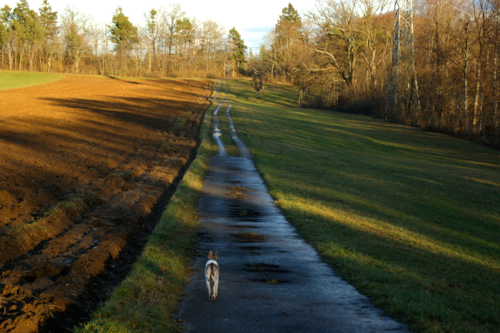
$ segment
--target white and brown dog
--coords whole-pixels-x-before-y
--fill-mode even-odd
[[[208,260],[205,267],[205,275],[207,287],[208,288],[209,300],[212,301],[216,299],[218,293],[219,275],[219,266],[217,261],[218,259],[218,255],[217,251],[214,257],[213,253],[211,249],[208,255]],[[213,287],[211,286],[213,282]]]

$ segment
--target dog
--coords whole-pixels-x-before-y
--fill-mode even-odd
[[[214,257],[212,249],[210,250],[208,256],[208,260],[205,267],[205,275],[208,292],[209,300],[214,301],[218,295],[219,273],[219,266],[217,261],[219,256],[217,251]],[[211,286],[213,282],[213,287]]]

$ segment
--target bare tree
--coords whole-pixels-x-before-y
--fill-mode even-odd
[[[349,87],[356,83],[356,75],[358,50],[362,43],[362,34],[360,29],[359,0],[318,0],[316,6],[315,11],[308,12],[308,17],[317,25],[319,33],[316,38],[316,42],[313,47],[316,52],[322,55],[322,62],[320,65],[321,70],[329,70],[333,67]]]
[[[150,11],[148,16],[145,15],[146,21],[146,25],[144,29],[143,36],[147,42],[147,50],[148,72],[151,73],[152,71],[153,63],[156,58],[157,49],[157,45],[159,37],[159,32],[158,11],[154,8]]]
[[[88,41],[88,27],[89,17],[86,15],[81,13],[77,10],[67,6],[62,16],[62,27],[61,27],[64,38],[64,43],[66,55],[71,62],[75,73],[78,73],[80,69],[80,63],[83,57],[89,48]]]
[[[498,113],[497,95],[498,85],[498,58],[499,46],[500,24],[500,1],[496,0],[497,1],[493,0],[491,4],[492,6],[492,14],[494,25],[493,34],[492,36],[494,48],[493,65],[492,81],[493,81],[492,106],[493,114],[493,124],[494,128],[498,131],[499,129],[500,121]]]
[[[219,59],[217,59],[217,54],[222,48],[224,41],[224,36],[226,33],[226,29],[217,23],[211,20],[208,20],[203,22],[201,26],[200,39],[200,48],[199,53],[203,58],[199,60],[204,62],[205,66],[205,72],[215,74],[215,68]]]
[[[373,102],[375,95],[375,91],[377,84],[377,70],[379,65],[383,60],[385,58],[379,56],[380,52],[387,48],[388,42],[390,35],[386,34],[381,26],[382,15],[388,6],[389,0],[360,0],[360,5],[362,14],[360,30],[364,36],[364,48],[361,53],[365,61],[369,78],[369,84],[370,96]]]
[[[482,89],[484,79],[483,66],[486,37],[489,27],[484,6],[485,6],[485,1],[481,0],[478,5],[474,2],[473,5],[474,25],[476,29],[476,36],[479,49],[477,54],[476,63],[476,87],[474,97],[474,108],[472,129],[475,135],[482,132],[482,103],[480,103],[480,93]]]
[[[165,45],[168,50],[167,67],[167,73],[172,72],[172,63],[174,62],[173,55],[174,48],[177,43],[177,35],[176,30],[177,20],[184,18],[186,14],[181,8],[180,4],[169,4],[168,9],[163,11],[162,12],[162,21],[164,28],[162,31],[164,35],[163,38],[165,42]]]

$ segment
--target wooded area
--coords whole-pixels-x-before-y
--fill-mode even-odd
[[[500,143],[500,115],[498,111],[498,64],[500,21],[500,0],[414,0],[414,33],[416,73],[420,98],[418,111],[412,113],[400,108],[389,114],[385,114],[388,80],[391,65],[394,0],[318,0],[310,11],[300,15],[291,3],[285,8],[258,54],[248,53],[243,40],[235,27],[227,33],[221,25],[211,20],[203,22],[188,17],[179,4],[171,4],[164,8],[150,10],[142,26],[133,26],[121,8],[117,8],[108,26],[95,24],[90,17],[69,7],[62,13],[54,12],[47,0],[38,11],[32,10],[26,0],[20,0],[13,9],[6,6],[1,10],[0,27],[1,69],[149,77],[226,77],[240,74],[254,76],[258,97],[263,93],[265,80],[292,83],[298,86],[298,106],[304,105],[307,95],[313,93],[315,100],[311,106],[381,116],[393,121],[442,132],[451,133],[498,147]]]
[[[63,13],[55,13],[47,0],[45,0],[37,12],[30,8],[27,0],[20,0],[15,8],[3,7],[0,14],[1,69],[128,76],[147,77],[224,77],[235,72],[232,68],[241,68],[246,47],[237,30],[231,29],[228,36],[224,27],[213,21],[198,22],[195,18],[189,19],[179,4],[172,4],[160,9],[151,9],[147,15],[143,26],[134,26],[119,6],[107,25],[100,25],[94,22],[91,17],[68,6]]]
[[[388,91],[387,86],[392,54],[392,40],[394,0],[317,0],[314,8],[301,17],[291,4],[284,9],[274,29],[268,36],[267,47],[263,47],[258,57],[248,59],[253,73],[264,74],[268,80],[292,82],[298,86],[298,106],[304,105],[306,93],[314,91],[315,99],[314,106],[358,113],[365,113],[383,117]],[[500,143],[500,116],[498,110],[498,63],[500,20],[500,0],[414,0],[414,32],[416,74],[420,93],[419,110],[414,114],[406,113],[404,106],[387,115],[389,120],[437,131],[455,134],[498,147]]]

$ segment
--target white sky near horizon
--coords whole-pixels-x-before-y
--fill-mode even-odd
[[[252,47],[252,51],[256,54],[263,41],[263,36],[273,28],[281,14],[282,9],[291,3],[294,7],[302,15],[305,11],[314,9],[316,0],[251,0],[247,2],[235,0],[161,0],[122,1],[114,0],[84,0],[80,1],[60,0],[49,0],[52,9],[60,14],[64,11],[67,5],[88,15],[98,24],[110,24],[114,13],[118,6],[122,7],[124,14],[129,17],[130,21],[136,25],[144,26],[145,20],[144,15],[153,8],[158,9],[162,7],[167,8],[170,3],[178,3],[188,18],[196,18],[200,23],[209,19],[223,26],[228,32],[233,26],[239,32],[248,47]],[[37,11],[44,0],[27,0],[30,8]],[[7,6],[14,8],[19,0],[2,0],[0,4],[0,8]]]

